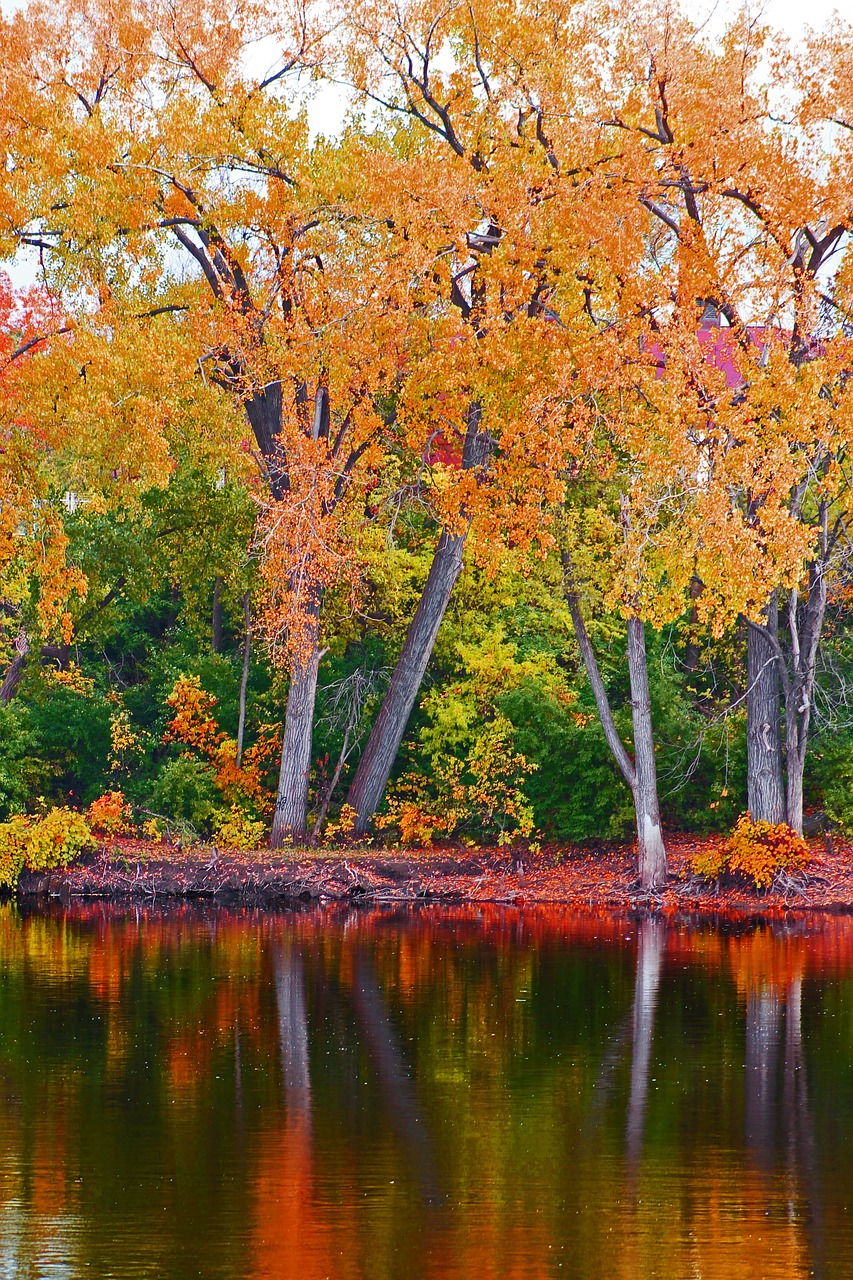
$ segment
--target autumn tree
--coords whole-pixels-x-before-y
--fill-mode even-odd
[[[348,802],[356,812],[355,832],[366,831],[384,792],[452,592],[462,568],[466,542],[479,512],[496,537],[529,537],[530,516],[541,533],[542,497],[556,481],[553,464],[564,445],[563,433],[529,430],[533,419],[525,419],[518,391],[533,381],[542,368],[529,352],[548,345],[544,335],[553,318],[546,305],[548,289],[526,221],[530,210],[540,204],[551,164],[533,125],[528,137],[504,116],[507,97],[498,79],[491,85],[473,8],[413,4],[400,7],[350,6],[340,13],[339,72],[418,157],[418,199],[430,203],[441,190],[447,254],[451,256],[451,289],[443,304],[455,309],[464,325],[454,355],[454,365],[467,365],[467,401],[462,422],[455,423],[457,475],[437,505],[444,522],[430,571],[386,694],[350,787]]]
[[[692,374],[708,419],[700,481],[706,489],[729,497],[732,518],[702,530],[696,556],[704,557],[727,526],[742,529],[739,581],[729,584],[728,604],[736,600],[748,621],[748,698],[749,806],[754,815],[802,829],[803,777],[818,650],[826,603],[827,576],[846,526],[847,484],[843,469],[850,436],[845,395],[850,348],[842,320],[846,313],[844,269],[835,270],[851,219],[847,182],[839,176],[846,162],[845,136],[824,156],[827,118],[838,110],[807,95],[808,71],[764,25],[739,16],[716,42],[671,12],[639,11],[637,24],[622,28],[618,48],[619,77],[601,86],[600,129],[614,151],[609,166],[651,216],[650,260],[671,272],[671,303],[676,317],[702,307],[707,322],[704,345],[706,369],[695,367]],[[658,310],[655,334],[665,378],[671,378],[678,358],[667,313]],[[697,579],[722,598],[720,559]],[[784,690],[786,737],[784,785],[779,708],[779,684]],[[834,64],[841,50],[825,42],[816,46]],[[784,600],[787,654],[779,627],[780,600]]]
[[[251,6],[234,13],[227,24],[193,6],[155,4],[143,11],[84,3],[71,10],[41,3],[5,23],[4,125],[11,157],[5,180],[4,244],[38,250],[46,275],[99,310],[104,331],[121,332],[127,324],[171,325],[188,368],[199,381],[224,389],[244,411],[269,499],[263,546],[275,607],[267,611],[290,677],[273,842],[305,836],[312,727],[324,590],[337,575],[349,575],[356,557],[344,508],[362,503],[367,476],[380,470],[384,438],[396,420],[388,404],[408,359],[406,318],[412,307],[414,282],[428,284],[435,259],[434,238],[411,233],[424,215],[401,204],[394,218],[361,213],[360,189],[382,169],[381,146],[350,132],[338,146],[310,138],[297,74],[313,65],[322,32],[309,10],[299,6],[287,13]],[[269,53],[269,70],[259,69],[257,46]]]
[[[46,334],[66,328],[56,302],[39,290],[14,291],[7,277],[0,275],[0,651],[7,664],[0,685],[0,703],[8,703],[14,696],[31,649],[57,654],[70,638],[72,599],[86,599],[86,579],[68,559],[62,493],[58,491],[49,467],[49,440],[33,423],[26,406],[33,365]]]
[[[630,482],[619,503],[626,546],[648,539],[650,525],[630,511],[665,501],[690,508],[690,523],[680,539],[669,536],[646,583],[646,616],[661,618],[660,599],[678,611],[679,593],[704,583],[703,613],[720,627],[739,609],[750,617],[750,799],[757,812],[764,757],[779,748],[771,684],[780,674],[777,637],[759,619],[779,590],[791,591],[792,678],[786,680],[790,819],[799,826],[810,687],[822,614],[822,570],[809,569],[804,644],[798,643],[801,576],[832,501],[829,476],[843,446],[843,344],[818,336],[815,281],[847,227],[843,196],[829,215],[827,177],[800,148],[811,124],[780,125],[758,67],[767,53],[767,29],[738,18],[716,43],[672,12],[638,4],[629,23],[603,6],[579,4],[549,15],[521,4],[508,11],[461,6],[349,11],[350,73],[363,94],[432,135],[475,175],[474,198],[496,242],[488,268],[498,274],[505,313],[512,313],[511,266],[523,262],[527,287],[560,332],[553,345],[573,381],[564,398],[575,419],[584,393],[605,411],[611,442]],[[650,405],[658,415],[656,460],[642,446]],[[791,60],[778,48],[775,84],[795,84]],[[637,708],[644,708],[639,612],[636,624]],[[842,527],[837,523],[820,538],[830,551]],[[613,412],[612,388],[621,387],[620,413]],[[651,753],[645,712],[639,736]],[[816,498],[805,498],[813,476]]]

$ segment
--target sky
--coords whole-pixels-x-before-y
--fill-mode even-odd
[[[764,4],[755,4],[756,11],[762,10],[769,21],[794,35],[799,35],[806,25],[820,26],[836,10],[849,18],[853,18],[853,0],[808,0],[765,0]],[[694,0],[685,0],[685,7],[694,12],[725,15],[741,8],[739,0],[703,0],[696,4]],[[0,0],[0,13],[8,14],[24,6],[24,0]]]
[[[853,0],[749,0],[750,5],[772,25],[782,30],[795,40],[801,37],[807,27],[821,27],[836,13],[853,21]],[[319,133],[334,134],[344,113],[345,105],[344,95],[330,86],[319,91],[309,106],[309,115],[313,128]],[[742,7],[742,0],[681,0],[694,16],[706,17],[712,31]],[[3,268],[11,277],[14,284],[20,287],[33,283],[36,277],[35,257],[28,255],[17,262],[3,264]],[[7,14],[24,7],[24,0],[0,0],[0,13]]]
[[[793,37],[799,37],[807,26],[821,27],[836,12],[853,20],[853,0],[807,0],[766,0],[766,4],[754,4],[755,12],[761,12],[772,25],[777,26]],[[686,6],[694,13],[718,14],[724,17],[737,11],[741,6],[731,0],[721,0],[715,5],[712,0],[700,0],[699,4]]]

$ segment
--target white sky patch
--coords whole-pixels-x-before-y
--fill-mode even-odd
[[[821,28],[835,15],[853,17],[853,0],[841,5],[834,0],[763,0],[751,6],[755,14],[798,41],[809,27]],[[312,83],[306,79],[297,91],[296,99],[305,103],[312,136],[335,137],[342,128],[355,96],[352,92],[329,83]],[[681,0],[692,16],[707,23],[709,33],[714,34],[743,7],[738,0]],[[248,47],[244,66],[249,74],[260,79],[275,71],[278,43],[275,36]],[[14,259],[3,262],[0,269],[7,273],[16,287],[28,287],[39,280],[38,253],[33,250],[21,250]],[[26,0],[0,0],[0,14],[7,16],[26,8]],[[295,83],[291,76],[286,79],[291,94]]]
[[[833,0],[765,0],[765,3],[751,3],[750,8],[756,15],[760,15],[771,25],[785,32],[794,39],[801,38],[807,27],[821,28],[836,14],[851,18],[851,7]],[[713,27],[718,21],[721,25],[740,10],[742,5],[724,0],[716,4],[709,0],[702,0],[696,5],[691,4],[689,8],[694,17],[707,15]]]

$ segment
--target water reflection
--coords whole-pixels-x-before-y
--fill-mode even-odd
[[[663,960],[665,941],[665,924],[660,918],[646,918],[639,924],[633,1012],[632,1017],[633,1030],[631,1076],[627,1129],[627,1156],[629,1169],[635,1168],[641,1152],[648,1090],[655,1017]]]
[[[848,1192],[853,1174],[853,920],[771,921],[746,927],[510,909],[262,914],[192,909],[121,914],[99,906],[22,917],[11,907],[0,908],[0,1276],[297,1278],[449,1277],[844,1276],[853,1243]]]
[[[361,1037],[370,1054],[376,1074],[399,1140],[406,1154],[408,1167],[417,1180],[423,1199],[429,1203],[438,1203],[441,1199],[428,1119],[419,1106],[412,1078],[386,1007],[385,999],[376,977],[372,960],[365,949],[359,948],[354,958],[352,1000]]]

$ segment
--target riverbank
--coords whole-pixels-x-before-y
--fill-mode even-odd
[[[853,842],[835,840],[830,849],[822,838],[812,841],[812,861],[807,871],[778,878],[769,891],[754,891],[744,880],[710,884],[691,873],[690,858],[699,847],[720,842],[724,838],[671,835],[668,841],[670,876],[665,890],[652,896],[641,891],[637,882],[634,852],[630,845],[548,848],[533,854],[458,846],[410,851],[359,848],[273,855],[268,851],[242,853],[199,846],[188,850],[119,838],[103,844],[97,852],[66,870],[22,875],[17,892],[24,899],[206,899],[229,904],[271,905],[275,903],[354,901],[372,904],[418,902],[536,904],[559,904],[586,908],[731,911],[747,913],[809,908],[826,911],[853,911]]]

